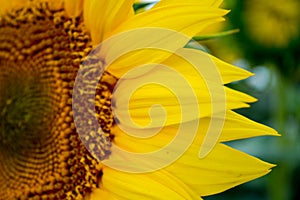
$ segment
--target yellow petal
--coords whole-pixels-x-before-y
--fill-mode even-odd
[[[195,126],[194,122],[190,122],[182,124],[183,129],[185,136],[180,141],[181,146],[185,145],[186,141],[194,141],[193,129],[197,129],[196,132],[197,136],[197,140],[199,148],[207,134],[215,133],[218,131],[220,131],[218,127],[210,125],[212,120],[217,124],[222,124],[221,131],[220,135],[216,135],[219,142],[229,141],[248,138],[253,137],[266,135],[275,136],[279,136],[279,134],[273,129],[262,124],[255,122],[232,111],[227,111],[225,121],[221,116],[217,116],[213,119],[209,117],[203,118],[197,122],[199,126],[194,128],[190,126]],[[180,125],[178,124],[164,127],[160,129],[144,129],[141,131],[132,129],[130,133],[126,130],[122,129],[118,126],[114,126],[112,129],[112,133],[114,134],[114,143],[118,146],[128,151],[141,153],[152,152],[162,148],[169,144],[181,130],[179,129]],[[145,134],[150,135],[151,132],[151,137],[145,137],[144,133]],[[178,151],[180,150],[175,148],[174,151]],[[187,137],[193,137],[191,139]]]
[[[202,135],[198,135],[194,142],[188,151],[182,152],[183,156],[178,159],[172,164],[165,168],[168,171],[173,174],[185,183],[200,195],[203,196],[221,192],[235,186],[259,177],[264,175],[270,171],[270,168],[274,166],[246,154],[230,148],[222,144],[217,144],[205,158],[201,159],[198,158]],[[128,149],[132,149],[142,151],[142,149],[154,150],[156,146],[162,145],[160,139],[164,137],[159,137],[154,140],[151,139],[146,142],[137,141],[133,142],[123,141],[123,143]]]
[[[166,168],[166,170],[173,174],[188,185],[195,191],[197,191],[199,195],[204,196],[221,192],[240,184],[260,177],[270,172],[270,168],[275,166],[265,162],[222,144],[217,144],[213,150],[205,158],[201,159],[198,158],[198,149],[195,145],[173,164]]]
[[[185,68],[180,66],[182,62],[180,64],[176,64],[178,61],[178,55],[171,55],[186,44],[190,38],[179,33],[175,33],[169,30],[144,28],[140,30],[130,31],[112,38],[103,45],[109,47],[104,49],[101,56],[106,59],[106,63],[110,64],[107,70],[111,73],[120,78],[123,75],[130,70],[136,67],[149,63],[161,63],[168,66],[171,64],[177,65],[181,70],[185,70]],[[252,73],[224,62],[209,54],[210,58],[210,61],[214,63],[220,74],[224,84],[234,81],[241,80],[253,75]],[[179,53],[185,52],[184,53],[189,60],[191,57],[203,57],[198,50],[190,49],[180,49]],[[191,58],[194,59],[198,58]]]
[[[224,104],[223,100],[224,98],[223,94],[215,94],[215,101],[213,104],[207,90],[195,87],[193,89],[197,94],[188,91],[188,89],[182,86],[182,84],[175,84],[171,87],[177,90],[176,96],[166,88],[156,84],[145,86],[135,91],[128,104],[127,98],[130,93],[127,89],[127,87],[131,87],[131,85],[137,83],[136,81],[126,81],[122,82],[122,86],[117,88],[114,99],[115,105],[114,109],[115,115],[121,123],[131,127],[131,119],[138,126],[150,128],[182,123],[212,115],[212,113],[220,112],[223,110],[235,109],[245,107],[250,107],[243,100],[248,100],[244,98],[253,99],[245,94],[231,90],[225,91],[228,96]],[[175,79],[173,83],[177,83]]]
[[[168,149],[169,154],[174,153],[182,156],[178,159],[173,159],[174,163],[164,168],[169,172],[185,183],[194,190],[198,192],[199,195],[203,196],[221,192],[235,186],[259,177],[264,175],[269,172],[272,165],[222,144],[218,144],[212,148],[211,152],[206,157],[199,159],[199,151],[208,128],[213,128],[213,132],[216,127],[210,127],[208,118],[200,119],[200,124],[196,138],[189,134],[193,130],[189,130],[190,122],[186,124],[186,128],[185,137],[181,138],[173,148]],[[165,148],[170,143],[174,143],[173,139],[178,133],[178,129],[179,125],[164,127],[159,133],[152,137],[148,138],[143,138],[133,137],[115,127],[112,132],[115,134],[114,142],[123,149],[128,151],[140,153],[150,153]],[[219,140],[238,139],[248,137],[252,137],[260,135],[278,135],[272,129],[251,121],[229,112],[226,120]],[[192,136],[191,145],[187,151],[181,148],[184,144],[184,140],[188,140]],[[153,161],[157,160],[164,161],[163,159],[168,159],[166,155],[162,154],[156,157]],[[131,162],[131,159],[126,158],[123,162]],[[240,124],[235,124],[237,122]]]
[[[188,1],[184,1],[184,5],[185,4],[193,4],[198,6],[209,7],[214,7],[216,8],[220,6],[223,1],[224,0],[200,0],[202,1],[196,0],[186,0]],[[183,2],[183,1],[181,0],[160,0],[155,4],[154,8],[165,7],[163,6],[173,5],[177,5],[182,6]],[[206,29],[204,32],[206,33]]]
[[[179,132],[179,125],[173,125],[171,126],[166,126],[159,130],[153,129],[144,130],[140,131],[135,130],[135,132],[129,132],[122,129],[118,126],[113,127],[112,132],[114,135],[114,144],[127,151],[141,153],[147,153],[156,151],[168,145],[174,138]],[[186,123],[185,127],[186,129],[184,134],[184,138],[181,139],[177,142],[180,142],[180,147],[182,147],[188,140],[193,141],[194,137],[189,131],[190,128],[189,125],[194,125],[191,123]],[[151,132],[152,137],[145,138],[145,134],[150,134]],[[178,147],[174,147],[173,151],[179,151]],[[188,138],[190,135],[192,138]]]
[[[202,117],[209,116],[212,112],[211,104],[209,101],[205,102],[198,102],[197,95],[194,93],[193,88],[185,87],[184,85],[180,84],[181,80],[171,78],[175,81],[167,85],[167,83],[163,86],[156,84],[149,84],[137,89],[133,86],[139,86],[139,82],[130,80],[122,81],[120,85],[116,90],[113,99],[115,116],[117,117],[121,124],[125,124],[128,126],[134,126],[131,120],[139,126],[146,128],[157,127],[189,121]],[[222,104],[226,105],[222,101],[216,103],[216,109],[222,109]],[[208,93],[205,89],[203,93],[205,98]],[[130,96],[131,90],[135,90],[132,96]],[[144,81],[146,76],[140,77]],[[151,76],[155,73],[151,72]],[[160,84],[163,84],[161,80]]]
[[[91,33],[92,39],[93,44],[96,45],[109,36],[113,30],[119,26],[123,22],[133,15],[134,15],[133,4],[134,0],[120,0],[110,1],[88,0],[84,0],[84,20],[86,25],[88,29]]]
[[[135,33],[133,32],[132,36],[136,36],[137,40],[135,41],[126,40],[126,43],[120,39],[116,40],[114,43],[116,47],[121,47],[118,49],[122,49],[122,52],[117,52],[120,51],[116,49],[112,49],[109,51],[106,50],[106,57],[107,62],[113,62],[106,68],[110,73],[119,78],[120,78],[132,69],[137,68],[146,64],[151,63],[159,63],[167,58],[172,55],[169,51],[174,51],[184,45],[188,40],[188,38],[183,38],[175,37],[180,40],[178,43],[169,43],[175,38],[171,37],[164,37],[165,34],[164,31],[160,32],[159,30],[149,31],[155,33],[161,33],[149,39],[144,39],[144,37],[149,38],[150,34],[142,30]],[[110,57],[113,55],[123,55],[118,58],[114,60]],[[165,47],[166,51],[159,49],[161,47]],[[119,44],[116,42],[120,40]],[[124,43],[120,43],[121,41]],[[115,58],[118,56],[114,56]]]
[[[66,11],[70,18],[71,17],[76,17],[80,15],[82,13],[83,9],[83,1],[85,0],[64,0],[65,4],[65,7]]]
[[[154,8],[146,12],[140,13],[129,19],[114,31],[115,34],[136,28],[151,27],[163,28],[168,29],[174,30],[186,34],[191,37],[199,33],[209,25],[213,24],[217,22],[223,21],[222,15],[226,15],[227,11],[212,7],[205,7],[200,4],[202,3],[196,4],[198,3],[189,4],[183,3],[174,5],[170,3],[170,5]]]
[[[222,77],[223,83],[226,84],[235,81],[241,80],[249,77],[254,75],[254,74],[239,67],[234,66],[219,59],[211,55],[210,56],[213,61],[214,61],[220,72]]]
[[[138,174],[134,174],[122,172],[105,167],[103,170],[103,175],[101,183],[104,189],[117,196],[121,197],[121,199],[126,199],[130,200],[135,199],[151,200],[155,199],[168,200],[180,200],[184,199],[189,200],[200,200],[201,198],[192,191],[183,183],[172,175],[162,170],[152,173]]]
[[[173,52],[185,45],[190,39],[186,36],[176,32],[169,30],[163,29],[159,29],[146,28],[142,29],[137,29],[120,34],[113,37],[103,43],[100,50],[99,57],[103,57],[108,65],[107,70],[116,77],[120,78],[132,69],[137,68],[146,64],[153,63],[159,63],[171,56]]]
[[[222,132],[220,139],[220,141],[225,142],[223,141],[228,141],[247,138],[259,136],[268,135],[279,136],[279,134],[273,129],[269,127],[251,120],[247,118],[232,111],[228,111],[226,115],[226,119]],[[219,119],[214,119],[217,120],[221,120]]]
[[[123,171],[139,173],[144,172],[152,172],[165,167],[177,160],[188,148],[193,143],[194,139],[197,134],[199,125],[197,119],[196,121],[185,123],[180,125],[168,126],[161,129],[141,129],[127,130],[119,126],[114,126],[112,133],[114,136],[113,145],[111,149],[112,153],[109,159],[103,163],[115,169],[120,169]]]
[[[137,124],[148,128],[153,127],[158,127],[190,121],[199,118],[206,117],[218,112],[245,107],[249,107],[248,103],[257,100],[250,96],[228,88],[223,87],[221,78],[217,68],[210,58],[206,54],[187,49],[181,49],[177,52],[180,56],[172,56],[160,65],[156,64],[147,70],[141,70],[144,74],[139,71],[134,77],[129,71],[130,76],[124,75],[119,81],[115,88],[113,96],[115,116],[117,117],[121,124],[132,125],[132,121]]]
[[[252,103],[256,101],[257,101],[257,99],[249,95],[235,90],[227,87],[225,87],[226,91],[226,97],[230,102],[234,102],[238,103],[239,102]]]
[[[178,55],[173,55],[171,56],[166,60],[162,63],[168,66],[174,66],[176,70],[182,71],[182,70],[186,71],[185,67],[182,67],[188,65],[184,63],[183,59],[185,59],[190,62],[192,60],[192,64],[196,67],[194,67],[197,71],[198,69],[205,70],[200,66],[196,66],[204,63],[200,63],[200,59],[206,61],[201,61],[203,62],[212,64],[213,62],[214,66],[210,65],[210,70],[212,70],[216,71],[217,68],[218,74],[215,71],[214,74],[211,74],[210,77],[205,77],[205,79],[209,80],[213,80],[217,79],[213,76],[219,75],[217,76],[222,78],[224,84],[229,83],[233,81],[241,80],[249,77],[254,75],[253,73],[232,65],[221,60],[209,54],[207,54],[195,49],[186,48],[180,49],[176,52],[177,54]],[[191,74],[194,73],[195,70],[192,70]],[[191,67],[188,69],[192,69]],[[196,63],[198,62],[199,64]],[[214,67],[213,69],[211,68]]]
[[[227,111],[225,119],[218,115],[213,118],[208,117],[200,119],[199,121],[191,122],[175,125],[168,126],[158,129],[153,128],[140,130],[136,129],[123,129],[123,127],[116,126],[111,130],[114,135],[114,143],[118,146],[130,152],[147,153],[156,151],[164,147],[164,148],[178,138],[178,134],[184,132],[182,137],[177,144],[177,146],[172,146],[172,151],[177,152],[183,150],[189,146],[194,139],[195,135],[197,135],[197,139],[198,149],[203,143],[204,139],[208,134],[216,141],[222,142],[253,137],[266,135],[279,136],[277,132],[271,128],[253,121],[231,111]],[[220,131],[220,126],[222,126]]]

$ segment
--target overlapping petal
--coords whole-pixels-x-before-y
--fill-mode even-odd
[[[152,200],[154,199],[167,200],[171,199],[178,200],[186,199],[187,200],[199,200],[202,198],[195,193],[186,185],[182,181],[178,179],[174,176],[166,171],[162,170],[153,173],[137,174],[126,173],[111,169],[112,168],[104,168],[103,171],[102,185],[103,189],[113,194],[121,199],[129,199],[127,200],[138,199]]]
[[[164,28],[173,30],[178,31],[191,37],[204,30],[208,26],[217,22],[223,21],[222,15],[223,17],[228,11],[213,7],[200,5],[202,3],[186,3],[178,4],[174,5],[170,3],[170,4],[154,8],[146,12],[140,13],[134,16],[126,21],[122,24],[113,32],[114,34],[130,30],[136,28],[151,27]]]
[[[109,38],[109,41],[105,41],[106,44],[101,44],[101,46],[105,46],[101,51],[101,57],[106,58],[106,63],[110,64],[108,70],[117,77],[120,77],[129,70],[137,66],[150,62],[155,63],[159,63],[169,57],[171,52],[173,52],[186,45],[189,40],[196,34],[204,31],[206,27],[217,22],[223,21],[222,16],[228,12],[210,5],[206,5],[200,2],[182,3],[176,3],[166,2],[161,6],[157,6],[149,11],[138,14],[129,18],[118,26],[111,34],[112,38]],[[125,49],[130,50],[135,50],[139,49],[139,52],[127,52],[126,56],[119,53]],[[112,63],[110,58],[116,55],[121,56]],[[158,32],[159,28],[162,30]],[[139,31],[133,32],[138,29]]]
[[[209,117],[201,118],[199,121],[199,126],[197,132],[197,140],[194,144],[199,148],[203,141],[205,136],[208,132],[209,128],[213,132],[218,131],[218,127],[210,126],[211,120],[223,122],[223,126],[218,141],[221,142],[229,141],[254,137],[266,135],[270,135],[277,136],[279,135],[275,130],[271,128],[253,121],[236,113],[232,111],[227,111],[225,119],[218,115],[214,118]],[[146,138],[142,135],[134,137],[132,134],[125,132],[117,126],[111,129],[115,136],[114,141],[117,145],[129,151],[140,152],[149,152],[154,151],[165,146],[174,139],[179,130],[180,124],[173,125],[164,127],[158,131],[154,128],[150,128],[146,131],[151,132],[157,132],[153,137]],[[187,139],[192,134],[188,133],[192,130],[186,129],[186,135]],[[189,122],[182,124],[186,127],[188,127],[194,122]]]
[[[248,107],[248,103],[257,100],[250,96],[234,90],[227,88],[222,85],[223,81],[221,77],[220,69],[209,56],[191,49],[181,49],[177,53],[171,56],[160,64],[154,64],[147,68],[149,70],[141,70],[137,73],[131,72],[129,77],[126,76],[122,77],[115,89],[113,98],[115,115],[122,124],[130,124],[131,119],[138,124],[146,125],[149,121],[149,113],[152,121],[148,127],[156,127],[190,121],[195,119],[209,116],[214,113],[237,108]],[[163,113],[161,109],[154,109],[150,110],[153,105],[159,105],[164,109]],[[237,69],[238,73],[243,74],[247,77],[250,73]],[[182,118],[182,112],[190,113],[186,117]],[[231,79],[235,78],[235,76],[228,78]]]
[[[166,170],[172,173],[188,185],[201,196],[210,195],[224,191],[235,186],[262,176],[270,172],[270,169],[275,166],[273,165],[262,161],[256,158],[222,144],[217,144],[211,152],[205,158],[201,159],[198,158],[199,146],[194,145],[179,159],[174,164],[169,166]]]
[[[84,0],[84,20],[86,25],[92,36],[93,44],[97,45],[98,44],[109,36],[110,36],[112,31],[118,27],[123,22],[134,15],[133,7],[132,7],[134,0],[120,0],[110,1],[88,0]]]
[[[210,120],[221,120],[208,118],[201,119],[197,134],[188,150],[182,153],[182,156],[173,163],[164,169],[179,179],[184,183],[197,192],[199,196],[203,196],[221,192],[235,186],[267,174],[274,165],[262,161],[237,150],[231,148],[223,144],[218,143],[205,158],[199,159],[199,150],[206,134],[208,129],[213,127],[209,127]],[[179,125],[165,127],[156,135],[148,139],[133,137],[128,135],[118,128],[114,128],[115,138],[115,143],[124,149],[130,151],[142,153],[155,151],[164,147],[171,142],[177,133]],[[257,123],[230,111],[228,111],[220,137],[219,142],[263,135],[279,135],[273,129]],[[185,137],[190,137],[188,131]],[[170,151],[180,151],[175,148]]]

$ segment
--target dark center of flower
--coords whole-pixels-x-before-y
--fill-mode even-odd
[[[39,134],[41,131],[45,130],[49,131],[50,124],[53,123],[53,112],[51,99],[47,97],[48,91],[51,88],[47,88],[47,84],[40,82],[41,78],[34,72],[26,71],[27,66],[19,66],[11,62],[9,67],[8,64],[1,63],[0,68],[1,72],[1,98],[0,96],[1,120],[0,122],[1,126],[0,139],[1,147],[11,151],[8,152],[20,153],[25,150],[29,150],[33,146],[35,142],[42,144],[44,135]]]
[[[91,155],[80,140],[74,125],[72,106],[72,90],[77,72],[86,55],[91,51],[90,38],[84,27],[82,17],[71,19],[67,17],[64,10],[52,10],[47,3],[41,3],[36,5],[13,11],[0,18],[0,199],[80,199],[89,194],[93,189],[97,187],[102,174],[100,162]],[[101,79],[97,87],[95,99],[96,116],[105,134],[101,135],[102,140],[91,140],[90,144],[103,153],[99,157],[103,159],[108,158],[111,138],[110,127],[114,124],[110,108],[111,90],[110,85]],[[87,133],[87,140],[94,137],[93,133]]]

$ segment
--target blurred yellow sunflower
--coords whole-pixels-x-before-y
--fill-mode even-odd
[[[222,85],[227,83],[249,77],[251,73],[230,65],[216,58],[194,49],[183,48],[195,34],[205,34],[206,27],[222,20],[227,11],[218,8],[222,1],[216,0],[188,0],[183,2],[175,0],[162,0],[149,10],[135,15],[133,8],[134,1],[64,0],[60,1],[40,0],[23,1],[22,0],[2,1],[0,24],[0,157],[0,199],[199,199],[203,196],[215,194],[264,175],[269,172],[272,165],[222,144],[222,142],[264,135],[278,135],[274,130],[250,120],[231,110],[247,106],[256,99]],[[143,159],[158,149],[167,149],[147,159]],[[212,72],[215,65],[220,79]],[[86,106],[89,102],[93,103],[93,111]],[[145,68],[137,68],[148,63],[153,64]],[[101,74],[100,79],[95,79],[98,70]],[[94,129],[95,121],[101,128]],[[165,86],[153,80],[164,81]],[[180,75],[173,78],[174,70]],[[184,86],[184,80],[188,80],[188,87]],[[85,84],[81,89],[80,80]],[[174,144],[167,148],[163,148],[168,144]],[[165,107],[163,111],[158,105]]]
[[[256,1],[247,1],[245,7],[245,11],[243,15],[245,19],[247,24],[246,28],[249,33],[250,37],[256,41],[260,44],[267,47],[274,48],[286,48],[292,40],[299,38],[299,30],[300,18],[299,9],[300,5],[299,1],[295,0],[291,0],[283,1],[285,0],[267,1]]]

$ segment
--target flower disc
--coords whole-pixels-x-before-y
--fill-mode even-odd
[[[11,12],[0,19],[0,113],[0,199],[69,199],[82,198],[91,192],[97,185],[102,174],[99,162],[91,156],[82,143],[79,138],[74,125],[72,113],[72,89],[78,69],[85,56],[90,52],[91,46],[89,34],[85,30],[82,17],[68,18],[64,10],[51,8],[46,2],[33,4],[29,7],[25,7]]]

